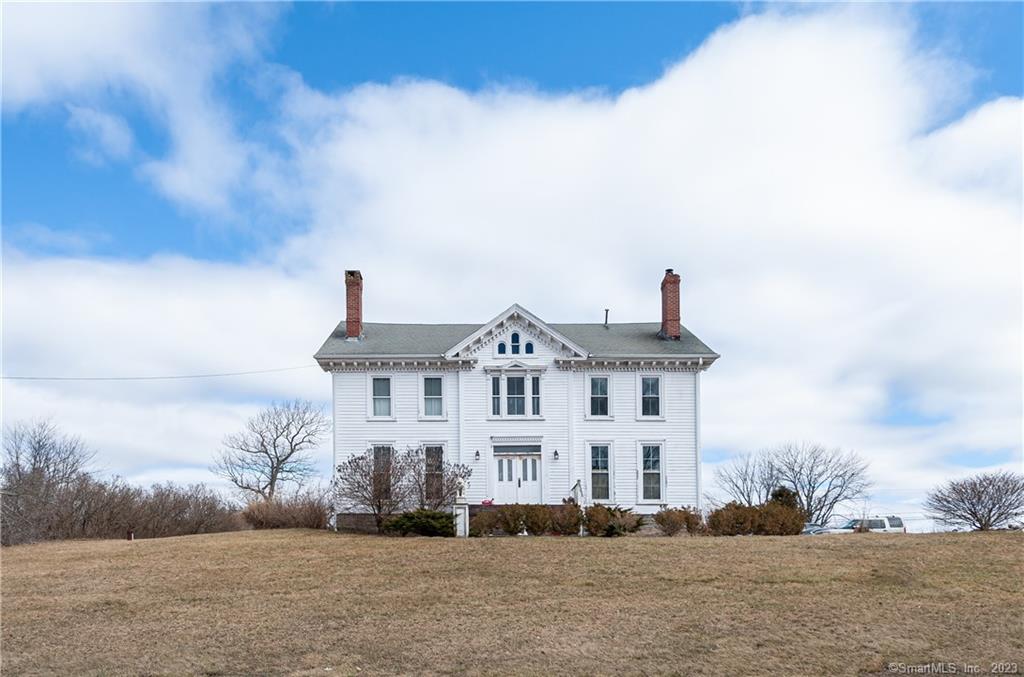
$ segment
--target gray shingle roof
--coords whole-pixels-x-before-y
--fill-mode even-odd
[[[345,322],[342,320],[315,355],[317,359],[340,357],[381,356],[407,356],[438,357],[480,328],[483,324],[421,324],[363,323],[363,339],[349,342],[345,338]],[[661,340],[657,335],[661,325],[657,322],[650,323],[586,324],[548,324],[551,328],[588,350],[594,357],[685,355],[717,357],[716,353],[683,326],[680,341]]]

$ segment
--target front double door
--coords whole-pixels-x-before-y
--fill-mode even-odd
[[[540,466],[541,458],[540,454],[507,455],[495,455],[496,485],[495,502],[499,504],[509,504],[513,503],[534,504],[541,503],[541,470]]]

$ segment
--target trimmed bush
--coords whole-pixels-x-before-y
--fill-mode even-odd
[[[601,505],[595,505],[587,508],[584,515],[584,523],[588,533],[594,536],[614,537],[638,531],[643,524],[643,517],[634,513],[630,508],[612,507]]]
[[[480,512],[475,515],[470,519],[469,530],[469,536],[473,537],[488,536],[494,535],[498,528],[498,514],[494,511],[489,510]]]
[[[307,528],[316,529],[326,529],[329,518],[329,508],[325,497],[316,493],[311,492],[268,501],[256,501],[248,504],[241,514],[245,522],[255,529]]]
[[[801,533],[804,523],[804,514],[798,508],[792,507],[774,501],[770,501],[758,508],[758,518],[756,528],[756,533],[762,535],[796,535]]]
[[[516,504],[502,505],[496,511],[496,526],[510,536],[519,534],[523,531],[525,514],[524,506]]]
[[[709,513],[707,521],[708,530],[714,535],[721,536],[745,535],[754,533],[758,522],[758,508],[750,506],[745,506],[735,502],[731,502]]]
[[[572,536],[579,534],[580,527],[583,521],[583,512],[574,501],[568,500],[559,506],[550,509],[551,519],[551,530],[554,534]]]
[[[418,509],[413,511],[406,512],[385,521],[383,528],[385,533],[394,534],[405,536],[410,534],[414,535],[432,537],[455,537],[454,515],[449,512],[426,509]]]
[[[655,523],[663,534],[671,537],[686,529],[687,525],[687,517],[688,511],[683,509],[671,508],[664,508],[657,513],[653,517]]]
[[[527,532],[531,535],[542,535],[550,531],[552,524],[552,519],[551,508],[546,505],[539,505],[527,505],[523,506],[523,523]]]

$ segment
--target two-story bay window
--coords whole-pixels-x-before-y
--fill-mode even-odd
[[[654,501],[661,500],[662,476],[662,446],[658,444],[642,444],[642,501]]]
[[[392,417],[391,383],[391,377],[372,377],[372,415],[376,417]]]
[[[611,499],[611,488],[609,458],[609,444],[591,444],[590,449],[590,474],[591,499],[595,501],[606,501]]]
[[[640,392],[641,396],[640,407],[640,416],[657,418],[662,416],[661,392],[661,384],[662,380],[660,376],[640,376]]]
[[[526,414],[525,377],[519,376],[510,376],[506,378],[506,415],[511,416],[522,416]]]
[[[540,376],[533,376],[531,379],[531,399],[532,403],[531,408],[531,414],[534,416],[540,416],[541,412],[540,405]]]
[[[589,405],[590,417],[606,417],[610,416],[610,406],[609,383],[610,378],[607,376],[590,376]]]
[[[444,412],[443,405],[443,381],[441,376],[427,376],[423,378],[423,413],[424,417],[442,417]]]

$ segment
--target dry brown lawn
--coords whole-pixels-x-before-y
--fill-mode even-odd
[[[1018,533],[793,537],[579,539],[575,538],[395,539],[303,531],[233,533],[139,541],[66,542],[7,548],[2,551],[2,673],[127,674],[348,674],[363,673],[601,674],[672,673],[690,675],[805,674],[885,674],[888,663],[967,662],[988,672],[993,661],[1015,661],[1024,672],[1024,535]]]

